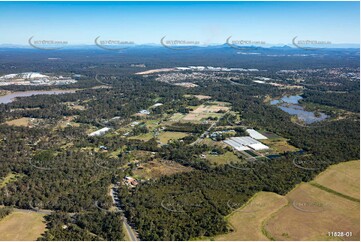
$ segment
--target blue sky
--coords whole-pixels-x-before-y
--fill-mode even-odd
[[[333,43],[359,43],[360,30],[359,15],[359,2],[0,2],[0,44],[26,44],[31,35],[38,39],[67,41],[71,44],[93,44],[95,38],[100,35],[102,39],[133,41],[138,44],[149,43],[158,43],[164,35],[169,39],[198,41],[202,43],[224,43],[227,37],[232,36],[232,39],[239,40],[263,41],[272,44],[288,44],[296,36],[301,39],[329,41]]]

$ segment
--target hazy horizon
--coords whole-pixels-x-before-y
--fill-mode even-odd
[[[329,41],[333,44],[360,44],[359,2],[0,2],[0,7],[3,11],[0,17],[0,31],[8,34],[0,36],[0,45],[28,45],[29,38],[33,36],[38,40],[48,40],[65,41],[70,45],[93,45],[95,38],[99,37],[104,40],[110,40],[129,41],[139,45],[150,44],[159,44],[164,35],[169,40],[177,40],[196,41],[201,45],[224,44],[231,35],[233,40],[264,42],[268,45],[290,45],[295,36],[303,40]]]

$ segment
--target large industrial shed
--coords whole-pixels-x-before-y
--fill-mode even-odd
[[[103,135],[111,129],[107,127],[100,129],[94,132],[93,132],[90,134],[88,135],[92,137],[93,136],[99,136]]]
[[[268,139],[268,138],[257,131],[253,129],[247,129],[246,132],[253,138],[258,140],[267,139]]]
[[[238,143],[237,142],[230,139],[228,139],[223,142],[231,146],[235,149],[239,151],[246,150],[250,150],[250,148],[246,146],[244,146]]]
[[[242,137],[232,137],[229,139],[227,139],[223,142],[231,146],[237,150],[247,150],[251,149],[256,150],[260,150],[269,149],[269,147],[254,139],[250,137],[246,136]]]

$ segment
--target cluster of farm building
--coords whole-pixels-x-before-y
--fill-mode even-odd
[[[238,151],[251,150],[257,150],[255,151],[268,149],[270,148],[259,141],[258,140],[266,139],[268,138],[253,129],[247,129],[246,131],[251,136],[232,137],[225,140],[224,139],[224,143],[225,143],[233,148]]]

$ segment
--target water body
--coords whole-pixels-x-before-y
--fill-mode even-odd
[[[27,97],[35,95],[55,95],[67,93],[75,93],[76,90],[51,90],[49,91],[28,91],[16,92],[12,93],[2,96],[0,96],[0,104],[5,104],[13,102],[16,98],[21,97]]]
[[[297,115],[298,119],[302,120],[304,123],[309,124],[313,124],[311,123],[322,121],[329,117],[329,116],[323,113],[318,113],[317,117],[314,112],[307,111],[299,104],[299,100],[303,99],[302,98],[301,96],[297,95],[294,96],[285,96],[278,100],[274,100],[270,101],[271,105],[277,105],[277,107],[291,115]]]
[[[296,96],[285,96],[283,97],[279,100],[275,100],[271,101],[271,104],[274,105],[282,103],[282,102],[290,104],[297,104],[300,102],[298,101],[302,99],[302,97],[298,95],[294,95]]]

